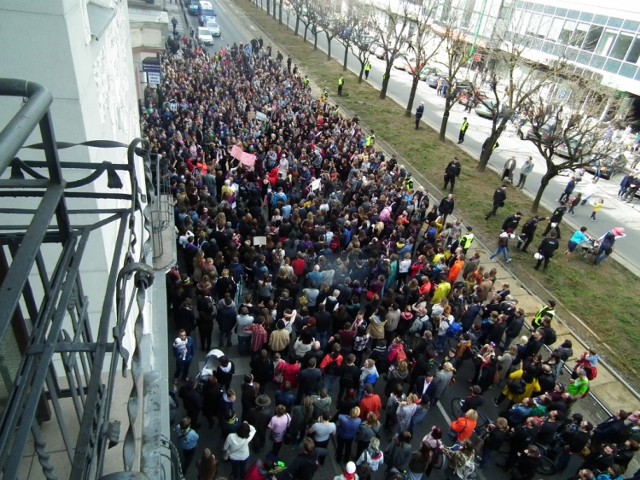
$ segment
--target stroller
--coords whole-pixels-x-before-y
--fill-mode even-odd
[[[213,349],[207,353],[206,359],[204,364],[201,370],[196,376],[196,380],[200,389],[202,389],[209,380],[214,373],[218,365],[219,360],[224,354],[221,350],[217,349]]]
[[[590,239],[589,241],[580,245],[579,249],[582,257],[586,258],[589,256],[594,257],[598,250],[600,245],[597,239]]]

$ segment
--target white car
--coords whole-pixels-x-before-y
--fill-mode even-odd
[[[198,27],[198,37],[201,42],[206,45],[213,45],[214,42],[213,37],[211,33],[208,28],[204,27]]]
[[[209,21],[206,25],[206,27],[209,31],[213,37],[220,37],[221,35],[221,30],[219,25],[214,21]]]

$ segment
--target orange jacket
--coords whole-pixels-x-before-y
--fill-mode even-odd
[[[457,442],[463,442],[471,437],[478,422],[472,420],[465,417],[460,417],[451,423],[450,427],[453,432],[457,434]]]
[[[456,260],[451,268],[449,272],[448,279],[451,284],[455,282],[463,268],[465,262],[462,260]]]

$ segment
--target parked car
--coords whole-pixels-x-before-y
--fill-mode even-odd
[[[406,71],[407,65],[408,60],[403,57],[399,57],[395,59],[393,63],[393,67],[400,70]],[[415,59],[412,60],[415,62]]]
[[[472,98],[474,103],[473,106],[476,107],[481,106],[481,102],[491,99],[490,95],[482,91],[473,91],[472,89],[468,89],[461,92],[458,98],[458,102],[463,105],[467,105]]]
[[[426,80],[425,80],[429,87],[436,89],[439,79],[444,77],[446,75],[445,74],[437,70],[436,70],[431,73],[427,75]]]
[[[584,168],[586,171],[595,175],[596,175],[599,166],[600,172],[600,178],[608,180],[620,173],[625,169],[627,160],[623,153],[617,153],[599,160],[595,160]]]
[[[578,158],[582,156],[582,148],[578,139],[574,138],[570,138],[565,142],[563,142],[555,148],[554,152],[557,155],[564,158]],[[570,149],[571,155],[569,152]]]
[[[220,27],[217,23],[216,21],[211,21],[207,22],[206,27],[210,32],[213,37],[220,37],[221,35],[221,31]]]
[[[518,128],[518,135],[521,140],[535,140],[539,137],[536,136],[536,127],[540,135],[540,137],[543,141],[548,142],[552,141],[555,130],[556,123],[554,119],[550,118],[546,123],[542,125],[538,128],[527,121]]]
[[[475,109],[475,113],[479,116],[483,118],[492,119],[496,116],[496,108],[495,102],[491,100],[486,99],[479,102]],[[467,104],[465,102],[459,101],[463,104]]]
[[[197,16],[199,13],[199,2],[196,0],[190,0],[190,2],[188,5],[188,10],[189,14],[193,16]]]
[[[198,32],[197,30],[198,37],[201,42],[206,45],[213,45],[214,42],[213,37],[211,33],[207,27],[198,27]]]
[[[454,89],[453,93],[456,95],[460,94],[466,90],[471,90],[474,88],[472,82],[465,80],[463,80],[455,79],[454,85]]]
[[[383,46],[377,46],[374,51],[373,53],[375,57],[376,57],[379,59],[384,59],[385,55],[385,50]]]

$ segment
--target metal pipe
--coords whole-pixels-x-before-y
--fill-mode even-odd
[[[4,173],[17,153],[23,146],[25,142],[36,128],[52,103],[53,99],[51,93],[45,88],[37,83],[25,80],[15,79],[0,79],[0,96],[13,96],[26,98],[25,102],[0,133],[0,176]]]

